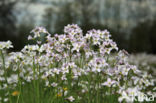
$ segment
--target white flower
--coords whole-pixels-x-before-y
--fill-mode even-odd
[[[98,44],[99,46],[100,44],[99,38],[93,38],[93,44],[96,45]]]
[[[46,81],[45,84],[45,86],[49,86],[49,81]]]
[[[118,100],[120,103],[124,100],[126,100],[127,103],[133,103],[132,97],[131,99],[125,91],[123,91],[121,95],[118,99]]]
[[[18,75],[14,74],[12,75],[10,76],[12,77],[7,78],[7,80],[8,84],[17,83],[18,81]]]
[[[98,65],[94,67],[92,69],[93,72],[101,72],[101,69]]]
[[[59,74],[60,72],[60,70],[56,68],[54,68],[53,71],[54,73]]]
[[[8,98],[4,98],[4,102],[8,102],[9,99]]]
[[[91,37],[91,35],[87,33],[85,37],[86,39],[90,39]]]
[[[74,96],[71,96],[67,98],[70,102],[72,102],[76,99],[72,97]]]
[[[47,30],[43,27],[37,27],[30,32],[33,33],[34,33],[34,37],[32,38],[35,38],[40,37],[40,33],[45,33],[49,34]],[[32,39],[29,35],[29,38],[27,39]]]
[[[61,80],[67,80],[66,75],[63,75],[61,78]]]
[[[131,66],[131,68],[135,74],[137,74],[141,72],[136,66]]]
[[[56,87],[58,84],[54,82],[50,85],[53,87]]]
[[[69,73],[69,68],[68,70],[69,67],[65,65],[61,68],[61,72],[64,73],[62,74]]]
[[[129,96],[137,96],[138,95],[138,91],[137,88],[128,88],[126,92],[127,92]]]
[[[66,33],[70,35],[77,35],[75,34],[79,35],[82,35],[82,31],[80,27],[76,24],[71,24],[73,25],[69,25],[65,26],[64,31]]]
[[[11,41],[6,41],[8,42],[0,42],[0,50],[6,49],[13,48],[12,43]]]
[[[111,87],[112,85],[116,83],[117,82],[113,80],[112,81],[109,77],[106,82],[102,83],[103,86],[106,86]]]
[[[127,75],[128,75],[130,68],[125,65],[119,65],[118,68],[118,72],[117,70],[118,73],[126,76]]]
[[[81,45],[78,43],[73,43],[73,46],[72,51],[77,50],[75,51],[79,52]]]
[[[33,38],[30,34],[28,37],[28,40],[32,40]]]
[[[22,51],[24,52],[29,51],[39,51],[39,46],[37,45],[26,45]]]

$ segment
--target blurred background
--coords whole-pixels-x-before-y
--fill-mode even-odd
[[[111,32],[113,40],[116,41],[120,49],[124,49],[131,53],[137,53],[142,52],[156,54],[156,0],[0,0],[0,41],[12,40],[15,51],[19,50],[25,46],[23,45],[28,44],[27,37],[32,29],[36,26],[42,26],[46,27],[51,34],[59,33],[63,33],[63,29],[65,25],[73,23],[77,24],[83,29],[84,33],[88,30],[95,28],[96,29],[107,29]]]

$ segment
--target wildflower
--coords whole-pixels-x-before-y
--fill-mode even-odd
[[[132,102],[134,102],[132,100],[124,90],[122,93],[122,96],[119,97],[118,100],[120,103],[124,100],[126,100],[126,102],[129,102],[127,103]]]
[[[117,44],[115,42],[111,42],[111,45],[113,49],[118,50]]]
[[[64,73],[62,74],[69,73],[69,69],[67,68],[70,67],[65,65],[61,68],[62,71],[60,72]]]
[[[73,25],[68,25],[64,28],[64,32],[70,35],[77,35],[75,34],[79,35],[82,35],[82,31],[78,25],[76,24],[71,24]]]
[[[137,67],[132,65],[130,68],[132,69],[135,74],[137,74],[141,72],[140,69],[139,71]]]
[[[90,39],[91,37],[91,35],[87,33],[85,37],[86,39]]]
[[[72,102],[76,99],[72,97],[74,96],[71,96],[66,99],[69,100],[71,102]]]
[[[39,52],[39,46],[37,45],[28,45],[26,46],[25,46],[23,50],[33,51],[37,51],[38,50]]]
[[[109,77],[106,82],[102,83],[103,86],[106,86],[111,87],[112,85],[116,83],[117,82],[113,80],[112,81]]]
[[[63,80],[67,80],[66,75],[62,75],[61,79]]]
[[[6,41],[8,42],[0,42],[0,50],[6,49],[13,48],[12,43],[11,41]]]
[[[45,83],[46,86],[49,86],[49,82],[48,79]]]
[[[122,75],[128,75],[130,68],[125,66],[126,65],[119,65],[118,67],[118,71],[117,72]]]
[[[58,93],[57,96],[57,97],[61,97],[62,95],[62,93]]]
[[[42,52],[46,50],[46,45],[41,45],[40,49],[39,47],[39,52]]]
[[[64,91],[68,91],[66,90],[69,88],[65,87],[63,89]]]
[[[35,38],[40,37],[40,33],[47,33],[48,35],[48,31],[43,27],[37,27],[30,32],[33,33],[34,33],[34,37],[32,38]],[[29,39],[33,39],[30,37],[29,35]]]
[[[54,82],[50,85],[53,87],[56,87],[58,84]]]
[[[4,102],[8,102],[9,99],[8,98],[4,98]]]
[[[96,45],[98,44],[99,46],[100,44],[99,38],[94,38],[93,40],[93,44]]]
[[[73,43],[73,47],[72,51],[77,50],[75,51],[79,52],[80,48],[81,47],[79,43]]]
[[[63,43],[68,39],[66,36],[67,35],[61,35],[59,36],[58,37],[59,41]]]
[[[19,92],[18,91],[14,91],[12,94],[12,96],[18,96],[19,94]]]
[[[136,89],[138,88],[129,88],[125,91],[127,92],[129,96],[138,96],[136,95],[140,92]]]
[[[12,74],[11,77],[7,78],[7,82],[10,84],[19,82],[18,81],[18,75],[14,74]]]
[[[114,94],[117,91],[119,95],[118,102],[133,102],[132,96],[137,96],[142,91],[146,91],[151,94],[156,88],[152,88],[150,91],[148,88],[154,86],[155,80],[152,76],[148,74],[148,73],[138,69],[138,67],[129,64],[128,59],[128,53],[125,51],[118,51],[117,44],[109,37],[111,37],[110,33],[106,30],[96,30],[94,29],[87,32],[86,36],[84,36],[80,27],[75,24],[71,25],[67,25],[64,29],[64,34],[56,34],[52,36],[47,32],[45,28],[41,27],[37,27],[31,32],[35,35],[27,37],[29,40],[34,39],[40,37],[40,33],[47,33],[46,41],[43,45],[41,41],[37,41],[37,44],[31,45],[26,45],[21,52],[16,52],[10,53],[9,57],[5,57],[5,65],[6,69],[0,69],[0,79],[1,84],[0,86],[0,90],[4,91],[8,89],[14,90],[18,85],[20,76],[20,81],[22,85],[29,83],[31,84],[35,79],[35,81],[41,79],[42,84],[44,89],[48,90],[48,88],[54,89],[55,93],[57,88],[57,92],[54,97],[60,97],[64,96],[68,102],[75,102],[75,97],[78,102],[84,102],[79,99],[81,98],[85,101],[86,97],[79,97],[86,93],[91,93],[96,92],[93,90],[100,90],[103,86],[115,88],[110,92]],[[12,47],[11,42],[0,42],[0,50],[7,49]],[[4,102],[4,98],[8,99],[9,93],[5,93],[1,101]],[[19,92],[17,90],[10,94],[13,96],[18,96]],[[71,96],[71,92],[67,90],[72,90],[72,88],[77,95]],[[102,96],[111,94],[107,91],[104,93],[100,95]],[[98,80],[91,80],[95,78],[96,79],[100,79],[100,85],[96,81]],[[115,48],[117,53],[110,54]],[[0,68],[3,66],[3,61],[2,63],[0,59]],[[61,85],[72,87],[71,88],[63,87]],[[145,63],[140,63],[144,66],[148,65]],[[73,88],[79,87],[79,91]],[[5,72],[7,76],[5,79]],[[102,84],[101,81],[105,81]],[[104,79],[107,77],[107,80]]]
[[[12,61],[13,59],[16,63],[20,61],[20,60],[24,58],[24,55],[20,52],[13,52],[9,54],[12,55],[8,58]]]
[[[33,38],[30,34],[28,37],[28,40],[32,40]]]
[[[61,71],[57,68],[54,68],[53,71],[53,73],[59,74],[60,72]]]
[[[101,72],[101,68],[98,66],[94,67],[93,67],[92,71],[95,72]]]

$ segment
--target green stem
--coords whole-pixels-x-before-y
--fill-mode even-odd
[[[111,96],[112,92],[112,87],[109,88],[109,94],[110,92],[109,97],[110,103],[112,103],[112,94]]]
[[[57,87],[57,96],[59,93],[59,91]],[[58,74],[57,76],[57,84],[58,82]],[[58,95],[57,98],[57,103],[59,103],[58,100]]]
[[[91,73],[89,73],[89,77],[88,90],[88,94],[89,92],[88,97],[88,103],[91,103],[91,88],[90,90],[91,82]]]
[[[99,103],[99,84],[100,86],[99,81],[99,72],[97,75],[97,87],[98,85],[97,90],[97,103]]]
[[[38,63],[37,64],[37,68],[39,73],[38,76],[37,87],[37,91],[38,103],[42,102],[39,100],[41,100],[40,97],[40,67]]]
[[[9,96],[10,103],[12,103],[11,94],[9,89],[8,88]]]
[[[16,103],[19,103],[19,99],[21,94],[21,81],[19,73],[20,73],[19,66],[19,62],[18,64],[18,71],[19,69],[18,76],[19,84],[18,84],[20,88],[19,94],[17,99]]]
[[[5,67],[5,60],[4,55],[2,51],[3,50],[0,50],[1,58],[2,60],[4,73],[5,77],[5,81],[7,81],[6,69],[5,71],[6,68]]]
[[[19,103],[19,99],[21,94],[21,80],[20,82],[20,89],[18,97],[16,103]]]
[[[5,58],[2,50],[0,50],[1,57],[3,65],[4,74],[5,78],[6,83],[7,81],[7,77],[5,64]],[[8,87],[9,96],[10,102],[11,103],[12,103],[11,98],[10,91]]]
[[[33,84],[35,93],[34,98],[34,102],[37,102],[38,103],[38,98],[36,98],[37,94],[36,96],[36,84],[35,77],[36,73],[35,68],[36,68],[35,63],[35,58],[33,56]]]

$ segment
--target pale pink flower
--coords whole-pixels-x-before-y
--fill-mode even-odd
[[[111,87],[112,85],[116,83],[117,82],[113,80],[112,81],[109,77],[106,82],[102,83],[103,86],[106,86]]]

